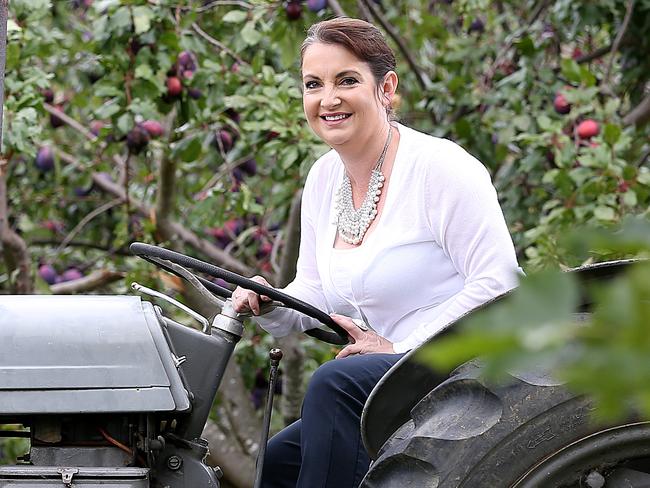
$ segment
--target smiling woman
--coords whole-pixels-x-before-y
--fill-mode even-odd
[[[301,49],[304,112],[311,129],[333,149],[318,160],[309,173],[303,193],[300,252],[295,279],[284,291],[331,313],[334,320],[349,333],[351,344],[341,350],[336,359],[321,366],[312,377],[304,400],[301,419],[270,439],[263,475],[263,487],[356,488],[368,468],[369,458],[360,439],[360,416],[366,399],[380,378],[407,352],[471,309],[516,286],[517,264],[513,245],[488,174],[482,164],[453,142],[420,133],[393,121],[391,105],[398,85],[394,55],[377,27],[357,19],[339,18],[312,25]],[[261,326],[276,336],[317,327],[313,320],[287,309],[277,309],[257,319]],[[239,287],[232,296],[237,311],[250,309],[258,316],[261,296]]]

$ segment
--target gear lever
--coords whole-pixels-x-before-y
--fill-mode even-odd
[[[256,463],[256,472],[254,488],[261,488],[261,480],[265,454],[267,445],[273,404],[273,398],[280,360],[282,359],[283,355],[282,351],[277,348],[269,350],[270,366],[269,384],[266,404],[264,412],[261,440]]]

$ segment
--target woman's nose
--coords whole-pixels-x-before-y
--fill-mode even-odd
[[[324,108],[329,108],[334,107],[340,105],[341,101],[338,95],[335,86],[325,90],[320,104]]]

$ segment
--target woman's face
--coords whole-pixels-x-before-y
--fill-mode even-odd
[[[302,68],[303,86],[303,103],[305,115],[312,130],[325,142],[332,147],[337,148],[343,145],[366,144],[369,138],[377,134],[387,120],[386,109],[378,97],[376,81],[367,63],[359,59],[344,47],[333,44],[316,43],[309,46],[304,53]]]

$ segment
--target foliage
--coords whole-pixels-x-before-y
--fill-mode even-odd
[[[650,323],[650,261],[640,260],[618,276],[598,280],[582,278],[578,271],[570,273],[550,270],[534,273],[524,278],[519,288],[503,299],[468,317],[457,325],[459,332],[431,343],[419,353],[421,360],[447,370],[479,355],[485,366],[485,375],[498,378],[508,372],[543,368],[578,392],[589,394],[595,399],[600,417],[611,419],[637,412],[650,417],[650,370],[647,363],[650,346],[648,330]],[[615,229],[580,229],[561,241],[574,254],[587,258],[584,249],[595,249],[600,257],[628,257],[632,255],[650,257],[650,220],[629,219]]]
[[[3,154],[7,161],[8,221],[30,250],[37,294],[55,292],[57,281],[103,269],[122,271],[127,279],[104,284],[91,292],[126,293],[131,279],[175,295],[185,292],[181,283],[128,256],[127,245],[134,240],[161,243],[248,274],[261,273],[272,280],[279,270],[290,203],[313,161],[327,150],[307,128],[301,106],[298,48],[307,26],[342,9],[351,16],[366,16],[384,30],[397,53],[400,82],[399,120],[419,130],[455,140],[480,159],[491,172],[522,263],[528,270],[581,265],[584,255],[564,251],[557,237],[578,225],[612,226],[629,214],[645,214],[650,203],[649,140],[646,114],[635,115],[648,96],[645,90],[650,80],[650,0],[599,0],[595,2],[487,0],[405,0],[401,1],[341,0],[316,13],[303,7],[299,19],[288,16],[289,2],[258,0],[230,2],[203,0],[11,0],[8,33]],[[0,261],[0,293],[13,293],[21,272],[7,259]],[[248,382],[261,363],[259,347],[241,363]],[[310,365],[329,357],[330,349],[309,344]],[[583,138],[580,124],[590,119],[599,125],[599,134]],[[568,110],[558,110],[553,103],[559,93],[566,99]],[[38,153],[44,146],[53,149],[53,161]],[[160,131],[144,129],[152,121],[160,125]]]

